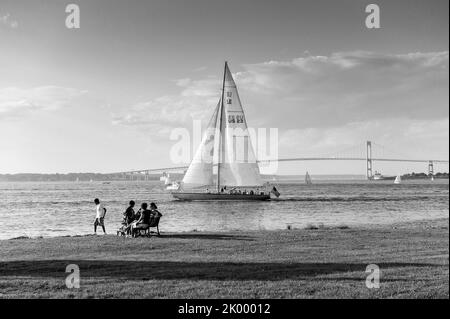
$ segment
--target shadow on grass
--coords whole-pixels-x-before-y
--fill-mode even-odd
[[[183,262],[161,261],[115,261],[93,260],[42,260],[40,261],[16,261],[0,262],[0,278],[5,277],[66,277],[65,269],[68,264],[75,264],[79,266],[81,276],[85,278],[117,278],[129,280],[251,280],[276,281],[290,279],[302,279],[315,276],[353,272],[358,272],[365,278],[366,263],[265,263],[247,262],[241,263],[219,262]],[[380,269],[412,267],[416,268],[429,267],[442,267],[442,265],[423,263],[379,263]]]
[[[172,234],[168,233],[170,234],[162,234],[158,237],[163,238],[185,239],[197,239],[218,240],[244,240],[249,241],[255,240],[251,237],[247,236],[233,235],[219,234],[191,233],[186,234],[180,233]]]

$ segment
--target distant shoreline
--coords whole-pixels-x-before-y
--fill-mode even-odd
[[[53,174],[33,174],[25,173],[23,174],[0,174],[0,182],[84,182],[102,182],[125,181],[160,181],[161,174],[151,174],[147,175],[137,174],[132,177],[127,175],[117,174],[83,173]],[[312,180],[366,180],[365,175],[357,174],[311,174]],[[273,181],[277,182],[282,181],[304,181],[305,177],[304,175],[262,175],[262,179],[269,182]],[[415,180],[431,178],[423,172],[418,174],[406,174],[402,175],[402,179]],[[435,179],[449,179],[449,173],[436,173],[434,176]],[[171,175],[174,180],[180,180],[183,178],[183,174],[178,174],[176,173]]]

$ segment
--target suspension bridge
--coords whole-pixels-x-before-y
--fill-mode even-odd
[[[415,159],[399,155],[393,156],[397,153],[391,151],[382,145],[370,141],[366,141],[363,146],[363,152],[360,145],[343,150],[331,155],[304,157],[283,158],[262,160],[256,161],[261,164],[273,162],[291,162],[314,161],[364,161],[366,164],[366,178],[369,180],[373,179],[374,173],[374,162],[392,162],[415,163],[423,163],[427,165],[429,176],[433,176],[435,164],[449,164],[449,159],[433,159],[421,158]],[[183,166],[169,167],[138,170],[132,170],[124,172],[113,173],[116,174],[122,174],[131,178],[136,175],[147,179],[148,175],[157,173],[168,172],[180,172],[184,171],[188,168],[188,164]],[[375,157],[374,147],[378,150]],[[390,153],[390,157],[386,155]]]

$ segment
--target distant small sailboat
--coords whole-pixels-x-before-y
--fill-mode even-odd
[[[402,182],[401,177],[401,176],[402,175],[398,174],[395,179],[394,182],[394,184],[400,184]]]
[[[434,177],[435,176],[431,175],[431,181],[434,181]]]
[[[311,185],[312,184],[312,180],[308,172],[308,170],[305,175],[305,182],[307,185]]]

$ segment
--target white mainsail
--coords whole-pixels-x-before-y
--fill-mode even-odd
[[[396,184],[400,184],[401,182],[401,178],[400,174],[398,174],[395,179],[394,182]]]
[[[223,95],[220,126],[221,137],[220,144],[219,167],[218,172],[220,185],[229,186],[262,186],[263,184],[256,158],[251,141],[249,132],[245,116],[239,96],[237,88],[231,73],[226,62],[224,73],[224,79],[222,97]]]

